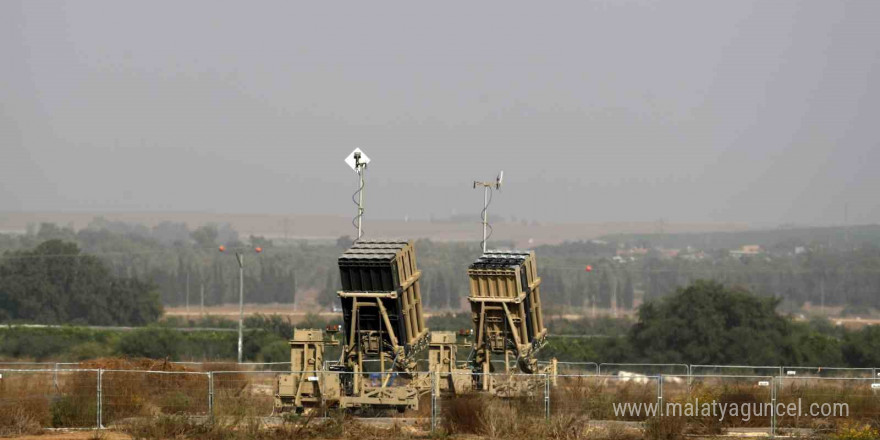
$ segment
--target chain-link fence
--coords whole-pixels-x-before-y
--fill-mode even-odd
[[[762,431],[772,435],[775,421],[772,410],[776,399],[775,376],[735,375],[671,375],[662,377],[661,389],[663,404],[661,408],[663,417],[684,417],[693,434],[704,435],[718,435],[729,429],[746,429],[753,433]]]
[[[598,366],[598,374],[609,375],[615,374],[620,375],[632,374],[639,375],[686,375],[690,374],[690,370],[689,365],[685,364],[665,363],[600,363]]]
[[[99,370],[101,388],[100,401],[101,419],[104,427],[138,418],[165,415],[178,415],[206,419],[210,413],[209,385],[210,373],[192,372],[109,370]]]
[[[558,374],[570,374],[574,375],[595,374],[599,374],[599,364],[594,362],[564,362],[560,361],[556,362]],[[550,365],[552,361],[539,361],[538,364],[542,367],[546,367]]]
[[[690,365],[690,375],[732,375],[755,376],[780,376],[783,372],[783,366],[759,366],[737,365]]]
[[[95,427],[99,421],[98,404],[100,391],[99,374],[98,370],[45,370],[5,369],[0,371],[0,427],[6,427],[24,423],[34,423],[41,427],[68,428]]]
[[[63,369],[47,363],[53,368],[0,368],[0,428],[27,420],[44,427],[61,428],[112,427],[135,421],[166,415],[181,416],[196,422],[221,420],[258,420],[262,423],[279,423],[290,418],[279,411],[281,384],[295,375],[319,389],[319,400],[309,401],[310,417],[330,418],[342,412],[351,417],[408,421],[428,430],[445,429],[451,432],[485,435],[504,435],[504,422],[531,423],[554,417],[585,417],[591,420],[649,422],[660,417],[680,417],[695,434],[715,435],[734,428],[770,434],[777,428],[819,428],[842,417],[864,421],[880,420],[880,384],[872,369],[838,369],[829,374],[859,374],[866,377],[824,377],[811,375],[812,369],[797,370],[797,375],[639,374],[633,364],[616,364],[616,374],[595,374],[594,370],[575,374],[432,373],[352,372],[327,371],[303,373],[240,370],[218,371],[170,371]],[[795,404],[796,413],[779,414]],[[670,364],[660,365],[665,368],[684,368]],[[590,369],[590,363],[576,367]],[[740,414],[729,413],[736,406]],[[721,369],[735,371],[741,366]],[[604,372],[613,364],[603,364]]]
[[[585,416],[592,420],[643,421],[651,416],[654,407],[661,402],[660,376],[643,376],[631,377],[612,375],[559,375],[550,379],[550,415]]]
[[[866,423],[880,421],[880,384],[873,378],[809,377],[799,377],[781,376],[778,381],[778,402],[784,406],[785,416],[780,418],[779,428],[808,428],[821,430],[830,426],[836,420],[846,419]]]
[[[275,396],[280,377],[291,372],[261,371],[216,371],[211,373],[211,388],[214,413],[214,417],[233,418],[259,417],[263,418],[275,416]]]
[[[786,366],[782,368],[782,374],[786,377],[790,377],[794,376],[801,377],[831,377],[854,378],[877,378],[877,372],[876,368],[855,368],[833,367],[798,367]]]

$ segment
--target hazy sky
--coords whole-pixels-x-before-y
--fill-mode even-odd
[[[472,179],[492,179],[499,169],[505,169],[505,188],[494,198],[493,213],[550,221],[735,221],[766,225],[842,223],[845,203],[851,222],[880,222],[880,2],[872,0],[476,2],[198,2],[156,1],[22,2],[0,1],[0,211],[184,211],[352,214],[356,176],[342,161],[354,147],[362,147],[374,161],[368,171],[367,216],[391,218],[478,214],[483,195],[470,187]]]

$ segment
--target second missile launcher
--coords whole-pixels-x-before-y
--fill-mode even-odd
[[[541,278],[537,277],[537,265],[535,253],[531,251],[488,250],[467,268],[471,288],[469,298],[475,330],[474,349],[474,369],[478,372],[489,373],[492,369],[492,355],[503,356],[506,370],[511,360],[515,360],[523,373],[537,373],[537,351],[546,344],[547,330],[544,325],[540,291]]]

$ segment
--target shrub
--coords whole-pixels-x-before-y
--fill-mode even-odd
[[[880,438],[880,429],[875,428],[870,425],[856,422],[848,422],[840,425],[835,433],[831,435],[831,438],[835,440],[871,440]]]
[[[686,420],[682,417],[661,417],[649,418],[645,423],[645,438],[649,440],[678,440],[686,438],[684,434],[686,426]]]

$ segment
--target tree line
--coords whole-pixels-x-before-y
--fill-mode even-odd
[[[0,322],[21,321],[54,324],[131,325],[144,325],[155,321],[163,314],[158,292],[153,283],[136,278],[114,276],[103,262],[97,257],[81,253],[76,244],[53,239],[42,243],[32,250],[15,251],[7,254],[7,258],[0,260]]]
[[[858,330],[849,330],[841,326],[834,326],[824,318],[800,322],[778,313],[779,299],[756,295],[741,287],[729,286],[713,281],[698,280],[668,296],[650,301],[639,308],[636,322],[626,327],[607,327],[615,330],[605,338],[552,340],[541,356],[597,362],[673,363],[713,365],[750,365],[873,368],[880,364],[880,326],[866,326]]]
[[[641,306],[635,319],[606,317],[571,319],[555,318],[548,320],[549,343],[538,355],[543,359],[556,358],[561,361],[580,362],[662,363],[831,367],[875,367],[880,364],[880,326],[867,326],[858,330],[848,330],[822,319],[799,322],[777,312],[777,299],[758,296],[744,289],[709,281],[698,281],[670,295]],[[176,318],[131,331],[97,330],[69,326],[53,328],[0,327],[0,358],[67,361],[109,356],[130,356],[160,358],[175,360],[233,360],[236,355],[236,333],[219,331],[179,332],[172,327],[236,327],[233,322],[207,317],[201,322]],[[249,361],[282,362],[289,360],[289,341],[295,327],[322,328],[329,323],[339,323],[340,317],[323,319],[313,315],[296,324],[280,316],[250,316],[245,322],[244,356]],[[454,330],[473,327],[469,313],[447,313],[429,317],[428,326],[433,330]],[[559,338],[561,334],[593,335],[593,338]],[[339,352],[332,348],[326,358],[335,358]]]
[[[793,241],[787,232],[758,255],[735,256],[725,249],[696,250],[689,245],[673,258],[652,247],[651,236],[621,236],[601,241],[575,242],[536,247],[539,274],[542,279],[543,302],[548,314],[583,313],[593,308],[633,309],[639,302],[661,298],[698,279],[709,279],[745,288],[760,295],[779,298],[782,310],[795,311],[808,302],[814,305],[847,306],[850,313],[880,306],[880,249],[871,240],[848,242],[850,246],[827,246],[820,242]],[[179,223],[162,223],[152,228],[98,219],[81,231],[44,223],[22,235],[0,234],[0,247],[6,265],[19,258],[20,266],[28,264],[18,254],[52,239],[76,244],[83,254],[92,255],[105,265],[110,277],[153,284],[163,306],[199,305],[204,291],[204,304],[209,305],[238,302],[238,264],[230,253],[236,249],[245,252],[244,283],[247,303],[292,303],[306,290],[316,292],[318,304],[328,309],[337,302],[339,283],[336,259],[352,242],[347,236],[321,242],[300,240],[281,243],[261,237],[240,238],[228,225],[206,225],[193,229]],[[480,254],[476,243],[444,243],[418,239],[416,243],[418,265],[422,272],[423,301],[429,310],[466,310],[468,293],[467,266]],[[648,250],[641,256],[620,259],[617,253],[637,246]],[[713,242],[701,235],[690,243]],[[725,235],[715,241],[727,243],[729,237]],[[677,244],[689,243],[685,238],[678,238]],[[228,252],[217,252],[222,243]],[[510,247],[510,243],[498,243],[498,247]],[[669,239],[659,235],[658,242]],[[264,251],[257,255],[255,246]]]

